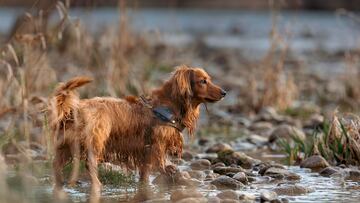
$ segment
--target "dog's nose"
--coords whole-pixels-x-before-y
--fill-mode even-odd
[[[226,96],[227,92],[225,90],[221,90],[221,94],[224,98]]]

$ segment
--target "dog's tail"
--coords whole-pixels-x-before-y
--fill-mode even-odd
[[[93,80],[88,77],[76,77],[65,83],[60,83],[54,92],[54,95],[51,101],[50,106],[51,113],[50,116],[50,123],[52,128],[57,128],[63,123],[69,120],[74,120],[75,115],[77,111],[80,99],[74,90],[79,87],[91,82]]]

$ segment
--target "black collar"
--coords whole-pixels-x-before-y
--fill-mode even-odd
[[[169,107],[165,106],[157,106],[155,107],[151,105],[150,99],[148,99],[143,95],[141,95],[140,98],[143,105],[148,108],[151,109],[155,117],[159,122],[160,120],[160,125],[167,125],[175,128],[180,132],[181,132],[185,129],[185,125],[182,124],[181,119],[176,118],[174,113]]]

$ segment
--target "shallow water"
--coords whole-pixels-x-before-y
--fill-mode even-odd
[[[301,176],[301,180],[295,182],[279,181],[273,181],[264,183],[260,181],[255,182],[237,191],[240,193],[249,193],[259,197],[261,190],[270,190],[281,184],[294,184],[301,185],[313,189],[314,192],[299,196],[279,196],[288,198],[292,202],[358,202],[360,195],[360,190],[356,189],[350,189],[351,186],[359,186],[359,182],[356,182],[348,180],[344,181],[343,179],[334,177],[329,178],[321,176],[317,173],[312,172],[308,169],[303,169],[296,166],[292,166],[288,168],[290,172],[298,173]],[[136,193],[136,188],[120,188],[108,186],[103,187],[101,202],[126,202],[132,199]],[[89,190],[90,184],[83,182],[75,188],[64,188],[69,197],[69,201],[74,202],[86,202],[89,198]],[[33,189],[32,199],[36,200],[36,202],[47,202],[52,200],[52,189],[50,185],[45,185],[41,186],[38,186]],[[151,185],[151,190],[156,193],[156,197],[169,199],[171,191],[179,187],[160,188],[157,186]],[[216,190],[209,190],[206,185],[202,185],[197,189],[206,196],[215,196],[220,191]],[[179,167],[184,170],[188,169],[187,165]]]

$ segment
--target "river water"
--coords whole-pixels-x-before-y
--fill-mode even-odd
[[[269,34],[272,26],[271,11],[201,10],[146,9],[138,9],[134,11],[129,10],[129,19],[134,30],[144,33],[160,33],[160,39],[166,43],[181,46],[193,43],[196,39],[201,38],[210,47],[237,49],[242,52],[245,56],[256,59],[263,55],[270,47]],[[310,61],[312,53],[320,49],[330,53],[355,49],[359,48],[360,23],[353,19],[335,12],[282,11],[278,17],[278,25],[280,33],[290,33],[289,46],[293,52],[311,63],[312,70],[323,71],[326,67],[328,72],[338,73],[342,71],[344,65],[340,61],[328,59],[324,60],[319,60],[314,63]],[[298,174],[303,178],[297,183],[312,188],[314,192],[302,196],[288,197],[292,202],[359,202],[360,190],[350,188],[354,186],[359,186],[359,182],[346,181],[336,178],[325,178],[306,169],[301,169],[297,167],[290,167],[289,170]],[[71,18],[79,18],[90,32],[97,32],[105,27],[117,25],[119,11],[115,8],[102,8],[90,10],[74,9],[70,11]],[[126,201],[134,195],[136,188],[127,188],[105,187],[102,194],[106,200]],[[6,34],[15,20],[16,16],[25,10],[22,9],[0,8],[0,32]],[[73,189],[66,189],[72,201],[79,202],[85,202],[88,198],[88,184],[84,183],[81,187]],[[47,184],[34,188],[33,195],[40,202],[48,202],[52,197],[51,185]],[[261,189],[273,189],[277,184],[255,184],[250,187],[243,188],[240,192],[252,193],[258,196]],[[215,196],[218,191],[212,191],[201,187],[198,189],[206,195]],[[53,18],[54,22],[58,17],[55,12]],[[167,196],[170,190],[166,190],[163,195]]]

